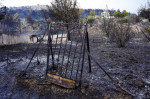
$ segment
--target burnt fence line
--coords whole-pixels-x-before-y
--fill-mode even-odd
[[[85,43],[84,45],[85,51],[88,55],[97,65],[108,77],[116,87],[120,88],[121,90],[131,95],[131,96],[135,96],[135,95],[124,88],[118,84],[119,83],[115,81],[107,72],[98,62],[91,54],[88,49],[88,43],[87,46]],[[86,42],[86,40],[82,39],[82,42]],[[81,82],[79,83],[82,83],[82,79],[80,79]],[[80,33],[79,31],[80,35],[83,35]],[[86,34],[86,36],[87,36],[87,35]],[[86,38],[86,37],[85,36],[85,38]],[[81,77],[82,77],[82,76],[81,75]]]

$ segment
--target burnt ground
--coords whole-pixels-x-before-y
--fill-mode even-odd
[[[37,45],[35,44],[21,44],[8,46],[4,46],[0,47],[0,99],[21,99],[19,98],[25,99],[29,98],[34,99],[45,99],[49,98],[56,99],[62,98],[75,99],[83,98],[88,99],[118,99],[122,98],[125,99],[132,99],[130,98],[141,99],[150,98],[150,43],[148,42],[132,40],[133,41],[129,42],[125,48],[119,48],[113,43],[106,43],[104,39],[98,34],[90,34],[90,42],[91,54],[108,73],[109,75],[123,87],[136,96],[134,97],[124,92],[119,90],[120,89],[115,87],[111,81],[103,71],[92,61],[92,73],[88,73],[88,62],[86,58],[84,69],[82,87],[74,89],[65,89],[58,86],[52,84],[48,85],[38,85],[40,79],[43,79],[43,75],[45,68],[45,58],[41,59],[43,62],[43,64],[37,65],[36,57],[33,61],[27,72],[32,74],[26,79],[22,79],[18,77],[23,70],[24,70],[28,63]],[[43,57],[46,56],[46,45],[43,44],[40,48],[39,57]]]
[[[116,44],[114,43],[108,43],[106,39],[107,38],[104,38],[102,34],[98,34],[94,33],[89,35],[91,36],[90,48],[91,46],[91,53],[99,63],[107,72],[111,77],[127,90],[135,95],[134,99],[141,99],[150,98],[150,49],[150,42],[148,41],[144,38],[134,38],[128,43],[127,43],[125,48],[118,48]],[[96,76],[94,78],[94,82],[93,79],[91,85],[94,85],[98,87],[96,88],[100,87],[97,82],[99,81],[104,82],[102,81],[107,82],[111,80],[105,81],[108,77],[100,70],[96,68],[98,67],[93,63],[93,72],[99,74]],[[108,83],[110,84],[104,85],[107,83],[103,83],[102,86],[106,86],[110,85],[111,82]],[[98,77],[98,75],[100,75],[102,72],[101,77]],[[98,80],[97,77],[100,78]]]

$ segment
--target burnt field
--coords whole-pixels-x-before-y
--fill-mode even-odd
[[[150,1],[136,2],[139,0],[132,0],[132,2],[125,0],[124,1],[106,0],[85,1],[81,0],[57,0],[46,1],[39,0],[35,2],[35,0],[31,1],[26,0],[25,2],[20,1],[10,0],[1,0],[0,3],[0,74],[0,99],[150,99]],[[107,8],[104,8],[105,4]]]
[[[138,24],[131,26],[134,32],[131,39],[126,42],[124,46],[118,48],[118,42],[110,41],[109,39],[99,26],[93,25],[95,26],[90,27],[86,25],[82,28],[78,26],[73,27],[70,32],[70,39],[68,35],[67,36],[68,30],[65,28],[52,28],[48,36],[46,35],[44,39],[40,38],[37,43],[16,44],[12,45],[6,45],[0,46],[0,99],[6,99],[10,98],[12,99],[27,98],[40,99],[53,98],[51,99],[67,98],[80,99],[78,98],[97,99],[109,99],[107,98],[118,99],[122,98],[129,99],[135,99],[150,98],[150,47],[150,43],[140,31],[137,31],[136,27],[141,28],[143,27]],[[71,86],[67,83],[63,84],[62,78],[66,78],[76,83]],[[48,74],[55,75],[55,79],[51,80],[46,78]],[[120,41],[129,35],[118,35]],[[89,41],[90,53],[87,53],[88,42],[87,39],[89,35]],[[91,73],[89,73],[89,58],[91,58]],[[129,32],[125,30],[120,30],[128,33]],[[115,34],[119,31],[114,31]],[[71,87],[73,89],[66,89]],[[87,33],[89,34],[87,37]],[[82,45],[86,44],[86,46]]]
[[[26,78],[20,78],[19,75],[23,72],[25,68],[28,64],[38,44],[21,44],[5,46],[0,46],[0,99],[9,99],[7,98],[15,99],[23,98],[24,99],[28,98],[35,99],[40,98],[38,99],[52,98],[56,99],[61,97],[64,98],[72,98],[76,99],[81,98],[99,99],[106,98],[104,99],[111,98],[124,98],[129,99],[133,98],[137,99],[146,98],[150,98],[150,58],[150,43],[142,41],[138,42],[135,40],[130,41],[125,48],[119,48],[113,43],[106,43],[103,37],[99,34],[93,34],[88,35],[90,36],[90,44],[91,54],[97,61],[115,81],[131,93],[135,95],[134,97],[116,87],[103,71],[97,66],[93,60],[91,60],[92,64],[92,73],[88,73],[89,69],[88,68],[88,61],[86,53],[83,72],[82,87],[78,87],[75,89],[66,89],[51,83],[44,85],[40,85],[41,81],[43,80],[46,66],[47,50],[47,44],[41,44],[37,56],[36,54],[28,69]],[[93,38],[98,38],[94,40]],[[74,73],[71,75],[75,75]]]

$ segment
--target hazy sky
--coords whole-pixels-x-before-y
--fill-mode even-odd
[[[133,13],[137,13],[138,8],[142,7],[141,6],[141,5],[145,5],[146,4],[148,0],[78,0],[79,4],[80,7],[83,8],[87,8],[85,9],[91,8],[95,9],[94,8],[104,9],[106,8],[106,4],[107,4],[109,9],[113,9],[112,8],[116,10],[118,9],[122,10],[121,11],[125,9],[126,10]],[[34,5],[39,4],[43,5],[50,4],[50,2],[53,0],[4,0],[3,3],[4,5],[9,6],[19,6]]]

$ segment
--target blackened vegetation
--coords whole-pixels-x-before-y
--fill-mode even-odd
[[[81,66],[79,69],[79,76],[81,73],[81,69],[83,69],[83,71],[82,85],[87,84],[87,86],[85,87],[81,87],[81,90],[76,90],[76,95],[80,93],[83,97],[87,97],[89,95],[93,95],[88,97],[92,97],[96,98],[95,94],[99,99],[100,97],[101,92],[100,90],[105,90],[103,96],[106,97],[113,97],[112,94],[111,95],[107,95],[106,90],[110,90],[110,94],[111,93],[119,93],[123,91],[118,91],[118,89],[114,88],[111,87],[112,82],[103,75],[105,75],[98,67],[97,69],[98,65],[99,67],[103,66],[106,71],[107,69],[108,74],[110,74],[117,80],[118,80],[118,76],[122,80],[123,76],[121,75],[125,75],[125,80],[124,82],[124,78],[122,83],[122,81],[118,81],[118,83],[124,85],[125,89],[126,88],[130,87],[124,83],[126,81],[131,86],[138,88],[144,89],[145,81],[136,79],[134,78],[135,74],[130,73],[133,68],[133,72],[137,71],[131,66],[127,66],[129,65],[124,62],[131,62],[133,66],[138,63],[140,59],[138,61],[135,57],[130,57],[131,52],[125,49],[112,48],[108,47],[104,50],[104,45],[100,45],[95,48],[92,45],[92,56],[96,57],[100,61],[95,63],[96,60],[92,61],[92,71],[94,71],[90,74],[88,73],[89,71],[88,62],[86,56],[84,61],[85,63],[83,68]],[[80,50],[82,43],[83,39],[80,38],[80,32],[77,30],[79,29],[83,30],[83,28],[77,28],[76,26],[70,27],[71,35],[71,41],[67,41],[67,30],[65,26],[66,25],[53,24],[51,28],[52,31],[47,33],[51,33],[51,39],[50,41],[52,46],[50,47],[54,51],[50,51],[49,58],[50,63],[48,65],[48,73],[51,73],[69,78],[71,73],[72,67],[72,65],[75,71],[77,66],[78,68],[78,64],[79,62],[82,66],[81,62],[76,61],[77,59],[78,61],[81,57],[81,61],[84,55],[82,53],[80,58]],[[24,76],[27,79],[22,79],[18,78],[17,83],[25,85],[15,86],[15,87],[12,96],[13,97],[19,93],[16,88],[17,88],[24,91],[20,91],[20,93],[23,92],[24,96],[33,97],[32,93],[36,96],[43,97],[53,96],[59,92],[61,91],[57,91],[54,95],[51,91],[55,91],[57,90],[48,84],[52,83],[48,82],[41,83],[37,82],[44,78],[46,64],[47,54],[47,48],[47,44],[43,45],[45,43],[42,39],[41,41],[42,41],[38,51],[37,52],[31,63]],[[34,45],[29,45],[31,49],[30,50],[31,52],[26,53],[29,55],[28,58],[24,58],[25,56],[26,55],[17,54],[19,50],[12,50],[18,46],[13,47],[12,45],[10,48],[14,55],[8,54],[6,60],[10,60],[7,63],[7,67],[3,65],[7,70],[8,71],[13,74],[17,74],[21,71],[19,71],[15,69],[21,68],[25,71],[25,67],[29,64],[27,64],[32,56],[34,51],[37,50],[35,45],[33,44]],[[10,59],[15,56],[16,57],[20,55],[22,59],[12,62],[15,61]],[[95,86],[98,88],[102,88],[98,91],[94,89],[93,89],[89,86]],[[54,60],[54,65],[52,65],[52,53],[50,52],[53,52]],[[76,75],[73,70],[72,73],[71,80],[73,78],[72,77],[76,77]],[[131,96],[124,94],[122,94],[124,95],[119,97],[126,97],[126,96],[131,98]],[[144,71],[145,69],[148,75],[149,71],[146,66],[144,69]],[[67,92],[71,92],[70,96],[75,94],[74,93],[67,90]],[[121,63],[128,65],[122,67]],[[122,59],[118,62],[117,58],[121,58]],[[36,91],[40,92],[36,95],[35,93]],[[85,34],[82,30],[81,35]],[[0,90],[5,89],[3,86]],[[149,57],[144,54],[147,59]],[[73,60],[72,60],[75,56],[75,59],[73,63]],[[119,51],[120,54],[115,54]],[[130,79],[135,79],[134,82]],[[124,53],[123,49],[127,51]],[[143,68],[138,68],[136,67],[138,70]],[[2,81],[3,83],[3,77],[1,77]],[[103,89],[101,86],[106,87]],[[85,94],[81,94],[80,92],[85,93]],[[72,45],[72,48],[70,48],[70,45]],[[62,66],[62,60],[64,60]],[[28,89],[26,88],[30,88],[30,92]],[[88,90],[92,90],[94,92],[92,92]],[[51,94],[45,95],[45,94],[49,93]],[[57,65],[57,60],[58,62],[59,65]],[[150,62],[147,61],[145,64]],[[128,58],[124,60],[125,59],[123,57]],[[53,66],[56,68],[51,68]],[[128,69],[126,71],[126,68],[130,68]],[[35,60],[40,59],[37,61]],[[132,93],[132,90],[128,90],[131,91]],[[117,60],[118,63],[116,63]],[[149,94],[148,91],[147,94]],[[149,95],[146,96],[149,97]],[[63,38],[62,36],[63,33]],[[77,43],[77,48],[76,46]],[[22,46],[23,47],[26,45]],[[65,47],[66,44],[66,49]],[[103,47],[101,48],[98,47]],[[28,50],[30,49],[25,49]],[[129,56],[129,61],[128,59]],[[113,60],[111,61],[108,60]],[[100,65],[97,64],[102,64]],[[12,72],[9,71],[14,71]],[[132,74],[130,75],[127,74]]]
[[[149,20],[150,22],[150,2],[148,1],[146,5],[148,6],[146,7],[147,6],[140,8],[139,12],[138,12],[140,16],[145,18]]]
[[[1,20],[5,19],[6,11],[6,7],[1,7],[0,10],[0,20]]]
[[[124,23],[117,22],[113,19],[109,18],[111,19],[105,19],[105,17],[102,21],[102,26],[101,26],[103,31],[106,35],[106,37],[107,37],[109,41],[107,42],[115,42],[118,46],[119,47],[125,47],[129,40],[133,37],[134,33],[131,28],[130,22],[124,22],[126,23],[122,22]]]

